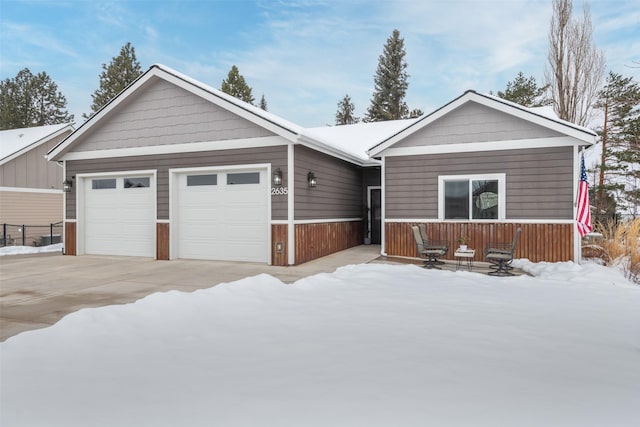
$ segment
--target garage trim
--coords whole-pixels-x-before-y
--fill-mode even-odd
[[[86,239],[85,232],[85,223],[87,219],[85,213],[85,195],[84,190],[86,180],[98,178],[118,178],[133,175],[146,175],[150,176],[151,185],[153,186],[155,195],[153,198],[153,210],[155,214],[155,221],[157,221],[157,170],[152,169],[148,170],[138,170],[114,171],[95,173],[89,173],[77,174],[75,178],[76,206],[76,255],[84,255]],[[157,245],[155,234],[154,237],[154,246]]]
[[[249,171],[262,170],[266,171],[266,191],[265,196],[267,203],[265,223],[267,228],[267,244],[265,248],[265,257],[267,264],[271,265],[271,218],[272,212],[270,191],[271,187],[270,178],[272,174],[272,168],[270,163],[259,163],[257,164],[227,165],[223,166],[211,166],[187,168],[172,168],[168,170],[169,174],[169,216],[170,230],[169,259],[172,260],[178,257],[178,214],[177,216],[178,208],[177,200],[178,194],[178,176],[189,173],[194,173],[221,172],[225,173],[229,171]]]

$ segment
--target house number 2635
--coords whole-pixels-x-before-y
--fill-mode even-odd
[[[287,195],[288,193],[288,188],[286,187],[274,187],[272,188],[271,189],[271,194],[272,196],[279,195]]]

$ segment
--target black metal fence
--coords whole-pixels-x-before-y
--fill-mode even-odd
[[[0,238],[0,246],[46,246],[62,242],[63,222],[59,222],[46,225],[19,225],[3,223]]]

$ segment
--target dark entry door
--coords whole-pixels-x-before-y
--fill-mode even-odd
[[[371,189],[371,194],[370,198],[371,204],[370,208],[371,216],[371,244],[381,244],[381,189]]]

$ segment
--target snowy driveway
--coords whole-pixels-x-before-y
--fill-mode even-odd
[[[24,256],[0,256],[0,342],[23,331],[45,327],[53,324],[66,315],[82,308],[96,307],[114,304],[130,303],[153,293],[172,290],[192,291],[262,273],[268,273],[287,283],[321,272],[332,272],[341,265],[365,263],[379,256],[380,246],[363,245],[294,267],[272,267],[265,264],[183,260],[167,261],[156,261],[146,258],[89,256],[34,255]]]

